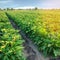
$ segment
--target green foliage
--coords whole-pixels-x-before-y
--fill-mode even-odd
[[[24,31],[25,34],[37,45],[39,50],[40,50],[46,55],[59,56],[60,54],[60,53],[57,52],[60,52],[60,24],[59,26],[60,22],[59,24],[60,18],[60,10],[30,10],[32,11],[26,10],[19,10],[21,11],[17,10],[19,11],[8,11],[7,13],[10,18],[20,27],[22,31]]]
[[[11,25],[5,13],[1,11],[0,12],[0,60],[25,60],[25,58],[23,56],[23,48],[22,44],[24,41],[18,33],[19,31],[14,29]]]

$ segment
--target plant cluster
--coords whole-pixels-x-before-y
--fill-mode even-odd
[[[24,42],[20,35],[18,33],[19,31],[14,29],[10,23],[8,18],[4,12],[0,11],[0,60],[25,60],[23,56],[23,48],[22,43]]]
[[[20,10],[16,11],[8,11],[7,13],[10,18],[19,26],[17,27],[20,27],[23,32],[37,45],[39,50],[43,52],[45,55],[60,56],[60,11],[58,10],[32,10],[28,11],[30,10],[24,10],[26,11],[22,10],[18,11]]]

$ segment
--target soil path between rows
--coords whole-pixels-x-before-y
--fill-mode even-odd
[[[29,38],[27,38],[27,37],[21,30],[14,22],[13,20],[12,20],[8,17],[10,21],[11,25],[12,23],[13,28],[16,28],[14,29],[19,30],[19,33],[25,41],[23,44],[24,48],[24,52],[23,50],[25,56],[27,59],[28,60],[49,60],[49,58],[45,58],[38,50],[37,48]]]

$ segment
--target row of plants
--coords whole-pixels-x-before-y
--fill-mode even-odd
[[[60,16],[59,18],[60,14],[60,11],[58,10],[29,10],[31,11],[27,10],[19,10],[21,11],[17,10],[13,10],[15,11],[7,11],[7,13],[8,17],[12,19],[24,33],[31,39],[34,43],[35,44],[37,45],[39,50],[42,51],[45,56],[49,56],[47,55],[52,56],[56,56],[54,57],[59,56],[60,56],[60,25],[59,27],[60,23]]]
[[[22,56],[24,56],[23,53],[23,46],[22,45],[24,41],[21,37],[18,32],[20,31],[14,29],[10,23],[8,18],[4,12],[2,11],[0,11],[0,60],[24,60],[26,59]]]

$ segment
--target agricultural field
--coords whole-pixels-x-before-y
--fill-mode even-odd
[[[14,29],[10,23],[9,19],[8,18],[4,12],[2,11],[0,11],[0,60],[25,60],[25,58],[23,56],[23,46],[22,45],[24,41],[18,33],[19,31]]]
[[[12,26],[11,22],[8,20],[12,20],[18,27],[22,32],[23,30],[23,32],[33,43],[34,44],[37,46],[39,51],[43,53],[44,56],[50,56],[55,57],[60,56],[60,10],[52,10],[54,9],[50,10],[46,10],[40,9],[42,10],[12,10],[4,11],[0,11],[0,60],[26,60],[24,56],[23,49],[24,51],[24,49],[23,43],[25,42],[24,39],[23,40],[20,34],[19,35],[19,30],[14,29]]]
[[[19,11],[16,10],[14,11],[8,11],[6,12],[9,18],[13,20],[16,24],[25,34],[27,36],[34,42],[34,44],[38,45],[37,46],[39,51],[42,51],[45,56],[60,56],[60,10],[17,10]]]

